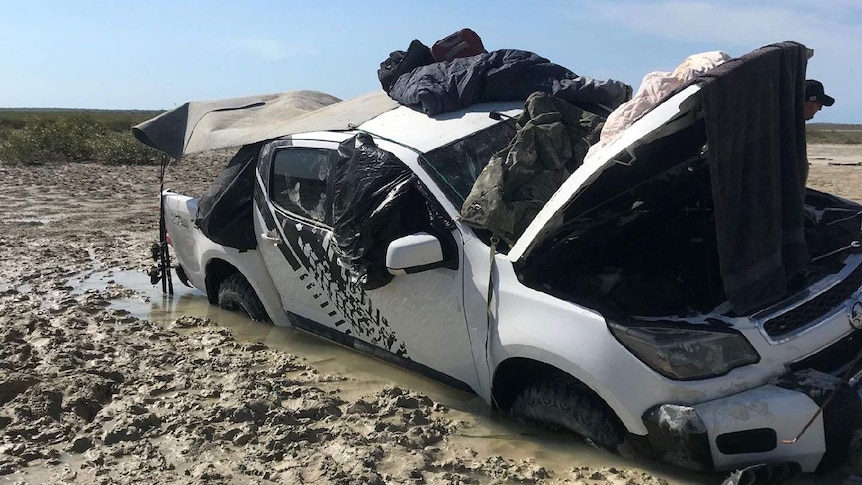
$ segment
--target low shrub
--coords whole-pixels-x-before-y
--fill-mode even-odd
[[[6,128],[13,129],[22,129],[36,118],[51,120],[56,120],[84,115],[111,131],[122,132],[127,132],[132,126],[161,114],[163,111],[145,110],[106,110],[22,108],[18,109],[0,108],[0,129]]]
[[[0,142],[0,160],[10,163],[27,164],[38,164],[58,162],[96,162],[108,164],[156,164],[161,158],[157,151],[136,141],[129,131],[118,132],[84,114],[50,118],[33,116],[26,119],[22,129],[6,129]]]
[[[120,133],[114,132],[100,138],[96,148],[97,152],[97,161],[111,165],[128,165],[159,164],[162,156],[161,153],[154,149],[141,143],[133,137],[130,132]]]
[[[839,130],[809,129],[807,132],[807,142],[810,144],[862,144],[862,130]]]

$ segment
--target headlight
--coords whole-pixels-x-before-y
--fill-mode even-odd
[[[722,375],[737,367],[758,362],[760,357],[747,340],[740,334],[732,330],[721,331],[651,326],[641,326],[629,327],[609,322],[608,326],[612,334],[630,351],[640,360],[659,373],[669,378],[677,380],[687,380],[700,379]]]

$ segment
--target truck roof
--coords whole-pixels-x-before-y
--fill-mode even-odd
[[[524,102],[520,101],[507,101],[476,104],[459,111],[444,113],[433,117],[405,106],[401,106],[381,114],[359,126],[358,130],[365,131],[382,138],[391,140],[423,152],[427,152],[463,138],[500,122],[500,117],[491,118],[490,113],[501,113],[503,119],[518,115],[522,110]],[[337,108],[336,104],[324,109]]]

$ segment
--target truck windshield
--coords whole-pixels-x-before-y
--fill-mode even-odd
[[[476,133],[431,151],[420,157],[420,163],[441,188],[449,200],[458,208],[462,206],[474,183],[493,155],[506,147],[514,137],[517,132],[512,121],[503,121]]]

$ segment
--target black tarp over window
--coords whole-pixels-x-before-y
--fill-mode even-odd
[[[400,237],[424,231],[433,234],[441,240],[446,262],[458,264],[449,232],[454,226],[413,172],[393,154],[379,148],[368,134],[359,134],[339,144],[339,161],[335,166],[333,209],[335,250],[348,266],[355,279],[366,289],[378,288],[389,282],[392,277],[386,268],[385,259],[389,243]]]
[[[256,162],[263,142],[243,146],[200,198],[196,218],[196,224],[206,237],[219,244],[241,250],[255,249],[257,246],[252,217]]]

